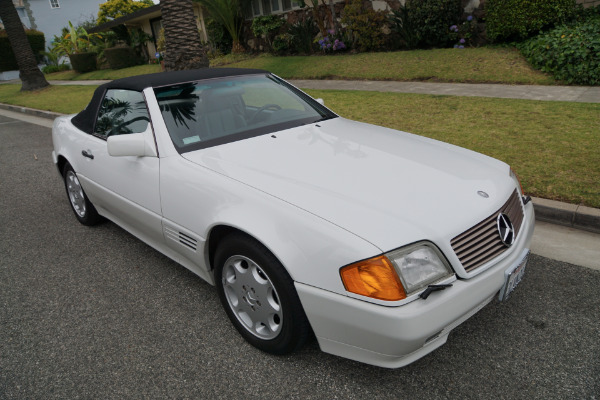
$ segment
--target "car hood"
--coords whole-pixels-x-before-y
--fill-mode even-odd
[[[448,144],[403,132],[339,118],[326,121],[183,154],[184,158],[299,207],[365,239],[385,252],[419,240],[428,240],[447,243],[453,237],[462,232],[500,208],[515,188],[506,164],[486,156]],[[479,195],[478,191],[487,192],[488,198]]]

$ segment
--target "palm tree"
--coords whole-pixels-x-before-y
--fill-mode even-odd
[[[233,39],[232,52],[234,53],[243,53],[244,49],[241,44],[240,40],[244,19],[242,11],[249,1],[246,0],[196,0],[199,2],[206,8],[211,18],[223,25]]]
[[[22,84],[21,91],[31,91],[40,89],[49,85],[39,68],[20,19],[12,1],[13,0],[0,0],[0,17],[5,27],[9,41],[19,68]]]
[[[205,68],[209,66],[209,62],[203,49],[200,38],[194,14],[192,0],[161,0],[160,2],[166,47],[165,66],[165,70],[180,70],[201,68]]]

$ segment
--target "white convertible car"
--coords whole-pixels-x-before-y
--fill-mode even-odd
[[[505,163],[471,151],[415,135],[344,119],[290,84],[266,71],[241,69],[208,69],[147,75],[117,80],[98,87],[88,107],[77,115],[57,118],[53,128],[53,159],[64,180],[71,207],[80,223],[92,226],[104,216],[217,287],[219,297],[233,325],[248,342],[262,350],[279,355],[296,350],[314,333],[322,351],[379,366],[394,368],[411,363],[444,344],[450,331],[494,299],[505,301],[523,276],[534,226],[534,212],[530,198],[524,196],[517,177]]]

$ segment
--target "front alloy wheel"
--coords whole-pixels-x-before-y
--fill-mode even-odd
[[[224,238],[217,248],[215,256],[215,281],[221,302],[229,318],[240,334],[251,344],[259,349],[272,354],[287,354],[301,347],[310,335],[311,329],[302,307],[292,279],[283,266],[267,248],[254,239],[241,233],[233,233]]]
[[[274,339],[282,329],[283,312],[276,289],[267,275],[255,262],[246,257],[239,255],[234,255],[227,260],[224,265],[222,282],[224,293],[230,308],[240,323],[252,334],[261,339]]]

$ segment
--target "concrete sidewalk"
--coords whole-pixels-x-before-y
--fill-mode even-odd
[[[600,86],[550,86],[528,85],[486,84],[452,83],[410,82],[386,81],[379,81],[325,80],[300,80],[292,79],[287,81],[300,88],[306,89],[341,90],[374,91],[382,92],[461,96],[476,97],[488,97],[533,100],[600,103]],[[91,80],[87,81],[48,81],[53,85],[100,85],[110,81],[102,80]],[[19,84],[19,80],[1,82]]]
[[[288,80],[294,85],[303,89],[348,90],[427,94],[478,97],[489,97],[533,100],[600,103],[600,87],[578,86],[546,86],[524,85],[485,84],[451,83],[409,82],[385,81],[358,81],[336,80]]]

